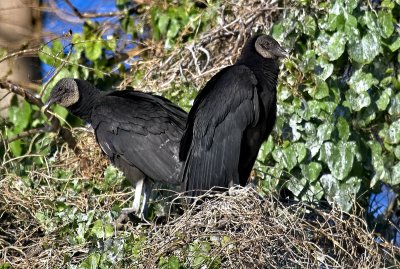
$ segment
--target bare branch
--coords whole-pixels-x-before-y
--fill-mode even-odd
[[[124,15],[125,12],[118,11],[112,12],[95,13],[83,12],[83,13],[78,10],[79,9],[75,7],[70,0],[65,0],[65,1],[69,7],[73,10],[74,14],[81,19],[88,19],[106,17],[118,17]],[[137,9],[136,7],[128,10],[129,14],[130,13],[140,14]]]
[[[77,146],[77,143],[72,134],[70,130],[61,126],[59,120],[46,111],[45,113],[44,113],[49,120],[51,124],[49,125],[25,131],[12,137],[7,141],[8,143],[25,137],[40,133],[51,132],[58,132],[65,142],[66,141],[69,147],[74,150],[75,154],[79,155],[81,151]],[[41,108],[44,104],[43,103],[37,94],[28,89],[26,89],[10,81],[0,81],[0,88],[4,88],[11,92],[23,97],[26,101]]]

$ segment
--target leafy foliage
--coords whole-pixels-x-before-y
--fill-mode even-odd
[[[350,0],[339,0],[331,2],[314,2],[309,5],[302,1],[296,1],[297,8],[284,14],[283,18],[272,27],[272,35],[285,46],[292,49],[292,56],[283,62],[283,71],[278,88],[278,117],[276,125],[276,143],[267,142],[260,153],[259,160],[264,164],[272,167],[264,178],[276,187],[284,185],[296,196],[302,200],[317,201],[324,197],[346,211],[350,210],[359,192],[373,186],[380,180],[393,186],[399,183],[398,167],[400,163],[398,152],[400,137],[399,113],[400,77],[400,39],[399,32],[395,30],[396,19],[399,17],[400,3],[392,1],[373,1],[373,6],[364,1]]]
[[[287,187],[298,199],[314,202],[325,200],[338,205],[342,210],[351,211],[354,202],[361,193],[368,192],[379,180],[396,187],[400,182],[400,38],[397,21],[400,16],[400,2],[390,0],[376,1],[340,0],[327,2],[296,0],[291,3],[293,7],[283,12],[270,31],[291,53],[291,57],[283,61],[278,88],[278,116],[274,133],[262,146],[256,167],[259,172],[261,191],[276,191]],[[27,197],[37,192],[42,194],[44,206],[32,213],[41,233],[55,236],[57,240],[67,242],[71,248],[87,247],[78,265],[71,262],[74,256],[65,255],[64,264],[71,268],[105,268],[136,265],[146,245],[148,231],[146,227],[137,226],[135,232],[115,232],[113,224],[123,205],[119,200],[106,210],[99,210],[111,191],[124,189],[123,178],[115,168],[109,166],[103,174],[87,181],[79,179],[70,170],[61,168],[48,171],[53,181],[38,176],[33,172],[52,165],[60,149],[55,134],[38,134],[31,138],[17,139],[2,150],[5,165],[0,170],[10,172],[13,184],[8,184]],[[128,63],[119,57],[134,48],[133,41],[152,41],[167,51],[180,50],[219,22],[220,1],[207,1],[206,8],[197,6],[199,1],[158,2],[145,8],[146,21],[131,14],[132,1],[116,0],[116,7],[123,12],[112,29],[106,29],[102,23],[88,20],[83,24],[82,33],[74,33],[70,39],[56,39],[42,47],[39,54],[41,61],[55,69],[52,80],[42,88],[44,101],[55,82],[64,77],[77,77],[88,80],[104,90],[125,80],[134,86],[149,76],[140,70],[131,75]],[[168,255],[159,257],[157,263],[160,268],[184,268],[189,264],[194,268],[220,268],[223,257],[210,255],[217,242],[208,236],[181,247],[181,256]],[[38,108],[25,101],[14,98],[8,112],[8,118],[1,122],[4,137],[8,139],[24,131],[41,126],[48,121]],[[175,83],[162,94],[189,111],[199,86],[188,81],[181,84]],[[55,107],[54,111],[64,124],[75,126],[82,124],[60,107]],[[79,206],[78,194],[86,197],[86,207]],[[159,57],[152,52],[142,57]],[[11,268],[8,263],[3,263],[0,268]],[[27,158],[32,152],[35,157]],[[50,156],[50,161],[42,155]],[[50,187],[52,194],[46,192]]]

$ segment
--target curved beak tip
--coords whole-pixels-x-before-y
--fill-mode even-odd
[[[42,106],[40,110],[41,110],[42,113],[45,113],[47,110],[50,104],[48,102]]]

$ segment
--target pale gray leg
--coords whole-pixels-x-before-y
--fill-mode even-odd
[[[127,214],[135,212],[137,214],[139,214],[140,207],[140,203],[141,197],[142,192],[145,179],[144,177],[136,182],[134,198],[134,200],[131,208],[123,208],[121,212],[123,214]]]
[[[143,219],[147,218],[148,209],[148,205],[147,203],[149,199],[151,194],[151,190],[150,186],[147,185],[149,184],[144,184],[143,189],[143,197],[142,206],[140,212],[140,218]]]

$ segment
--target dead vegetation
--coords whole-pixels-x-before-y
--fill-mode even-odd
[[[161,91],[169,89],[175,85],[181,85],[187,83],[194,84],[199,90],[208,79],[220,70],[229,65],[232,65],[236,60],[244,43],[254,31],[264,32],[268,32],[272,24],[274,18],[278,13],[279,10],[277,1],[271,0],[255,0],[247,1],[241,0],[239,1],[224,1],[216,11],[218,19],[218,24],[213,27],[208,31],[199,35],[193,42],[183,43],[184,45],[177,49],[171,50],[165,49],[162,43],[155,43],[146,40],[143,46],[143,53],[151,57],[143,57],[139,60],[131,62],[131,73],[134,75],[137,71],[144,72],[144,77],[136,84],[135,88],[148,91]],[[121,85],[123,87],[132,82],[132,77],[128,77]],[[143,20],[146,21],[146,12],[143,16]]]
[[[3,175],[0,181],[0,259],[2,263],[8,263],[14,268],[57,268],[79,264],[91,253],[97,251],[105,251],[107,243],[112,244],[128,238],[142,238],[143,242],[130,246],[138,248],[135,256],[132,251],[122,251],[120,259],[114,262],[116,268],[125,267],[129,264],[144,268],[159,268],[161,257],[175,256],[187,267],[193,266],[199,256],[204,257],[203,262],[210,268],[395,268],[400,265],[397,259],[400,254],[400,249],[385,241],[378,243],[377,236],[370,232],[364,220],[357,216],[347,214],[335,209],[291,201],[280,201],[272,196],[262,197],[252,188],[238,188],[229,190],[229,194],[211,194],[203,203],[189,207],[182,215],[164,222],[155,221],[140,224],[129,222],[122,227],[116,228],[113,223],[117,216],[109,213],[115,205],[124,203],[131,195],[128,189],[121,188],[119,183],[109,188],[104,193],[94,194],[92,189],[104,180],[102,174],[105,168],[104,159],[94,146],[94,154],[86,157],[92,160],[91,166],[97,169],[84,170],[73,152],[63,145],[48,164],[47,168],[29,172],[30,184],[14,175],[10,174]],[[93,211],[96,217],[103,213],[103,221],[107,219],[114,230],[111,236],[103,240],[87,240],[79,244],[73,243],[66,229],[76,230],[76,224],[64,222],[54,217],[64,213],[71,214],[65,209],[57,209],[57,202],[62,202],[65,208],[73,208],[76,214],[88,215]],[[88,133],[75,130],[74,135],[78,136],[80,143],[91,149],[94,142]],[[55,177],[53,172],[62,167],[73,173],[65,179]],[[74,192],[73,184],[82,186]],[[90,187],[85,188],[86,181],[91,183]],[[40,214],[45,214],[48,218],[41,218]],[[100,166],[92,166],[95,162]]]
[[[88,217],[91,213],[111,225],[117,217],[112,206],[124,204],[131,196],[131,187],[121,187],[118,182],[97,193],[93,192],[103,181],[103,173],[108,164],[96,145],[92,135],[78,130],[73,130],[81,152],[78,156],[64,144],[58,147],[51,158],[41,157],[47,163],[43,168],[30,170],[24,178],[8,171],[9,163],[0,168],[0,263],[8,263],[14,268],[57,268],[80,265],[91,253],[107,250],[106,241],[130,247],[119,251],[113,266],[118,267],[158,268],[160,264],[160,258],[175,256],[187,267],[192,266],[199,255],[207,258],[205,268],[217,265],[221,268],[398,268],[400,249],[384,241],[378,243],[377,236],[370,232],[364,220],[358,216],[346,214],[338,210],[290,201],[281,201],[271,196],[262,198],[252,189],[235,189],[232,195],[218,194],[199,205],[193,205],[180,216],[163,223],[155,222],[136,224],[129,222],[120,229],[114,228],[113,234],[105,239],[97,239],[89,234],[93,224],[87,220],[80,222],[75,219],[68,222],[63,210],[56,208],[59,204],[77,214]],[[146,43],[148,53],[155,56],[132,62],[132,74],[141,69],[145,74],[137,88],[158,91],[169,89],[172,84],[183,84],[189,81],[199,88],[215,73],[234,62],[245,39],[255,30],[265,31],[269,28],[274,15],[278,11],[276,1],[229,1],[217,11],[221,23],[191,43],[175,51],[167,51],[159,44]],[[81,223],[88,226],[83,241],[76,243],[67,229],[76,235]],[[60,170],[68,170],[69,174],[62,177],[55,175]],[[143,237],[144,241],[137,245],[131,242]],[[128,76],[121,86],[132,83]],[[200,250],[191,250],[195,244]]]

